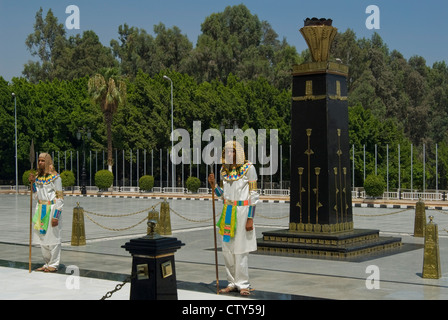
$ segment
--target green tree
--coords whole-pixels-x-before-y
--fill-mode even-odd
[[[342,63],[349,67],[349,72],[348,76],[347,81],[348,90],[351,91],[352,87],[354,81],[360,78],[363,73],[368,67],[366,59],[367,50],[362,49],[356,37],[355,33],[352,29],[348,29],[342,33],[338,32],[332,44],[331,51],[330,51],[332,59],[341,59]]]
[[[3,164],[0,168],[0,177],[3,179],[12,179],[14,176],[14,165],[10,164],[12,160],[11,154],[13,156],[15,151],[14,146],[14,100],[12,96],[13,89],[9,86],[7,81],[0,77],[0,160]],[[21,105],[21,98],[17,101],[19,108]]]
[[[119,59],[120,63],[121,73],[131,78],[135,77],[140,69],[145,73],[153,75],[156,72],[154,66],[153,61],[156,50],[154,42],[154,38],[143,29],[141,29],[134,27],[130,27],[125,23],[124,25],[120,25],[118,30],[120,43],[114,39],[109,42],[111,46],[115,57]]]
[[[36,83],[40,80],[53,80],[52,73],[54,64],[53,57],[53,52],[56,47],[62,47],[66,45],[65,30],[62,24],[59,24],[51,9],[49,9],[45,18],[45,20],[42,15],[43,11],[41,7],[36,14],[36,18],[34,26],[34,33],[28,35],[25,43],[32,56],[37,56],[41,61],[29,61],[24,67],[23,73],[31,82]]]
[[[191,75],[200,83],[204,81],[210,82],[216,79],[225,82],[230,74],[238,76],[243,81],[256,79],[264,77],[280,88],[291,88],[290,76],[292,65],[302,61],[294,48],[288,45],[285,39],[282,41],[278,40],[278,35],[267,21],[260,21],[257,15],[253,15],[244,4],[226,7],[224,11],[219,13],[214,13],[207,17],[201,25],[202,34],[198,38],[196,46],[191,52],[189,58],[185,60],[183,71]]]
[[[176,26],[167,29],[163,23],[154,26],[154,33],[156,34],[155,43],[155,55],[153,59],[155,72],[160,72],[164,70],[169,69],[176,71],[182,71],[183,67],[184,61],[188,56],[191,51],[193,46],[186,35],[182,34],[180,29]]]
[[[349,128],[350,146],[354,145],[355,151],[355,185],[360,186],[364,184],[364,146],[366,153],[366,174],[375,174],[375,144],[377,147],[377,173],[386,178],[387,172],[389,168],[389,186],[396,186],[398,189],[398,145],[400,145],[401,179],[400,183],[402,188],[410,185],[410,175],[403,168],[410,168],[410,142],[405,136],[403,132],[393,119],[389,119],[382,121],[369,110],[364,109],[360,104],[349,108]],[[390,165],[387,169],[387,161]],[[389,159],[386,158],[388,153]]]
[[[180,29],[176,26],[167,29],[163,23],[154,26],[155,38],[144,30],[134,27],[130,27],[126,24],[120,25],[118,30],[120,43],[116,40],[111,40],[110,44],[116,57],[120,59],[122,74],[127,75],[133,78],[137,75],[139,69],[152,76],[164,70],[169,69],[177,71],[182,71],[184,62],[192,50],[192,45],[187,36],[182,34]]]
[[[100,105],[100,107],[104,115],[104,118],[107,130],[107,143],[108,165],[109,171],[112,171],[113,160],[112,155],[112,126],[113,116],[119,106],[125,103],[126,99],[126,83],[115,75],[113,69],[106,69],[104,75],[100,74],[97,74],[90,78],[88,84],[88,90],[93,102]]]
[[[88,30],[90,31],[84,31],[82,37],[78,34],[69,38],[66,46],[62,47],[60,46],[54,51],[53,64],[53,70],[52,75],[54,78],[70,80],[87,76],[91,76],[103,68],[110,68],[117,67],[118,63],[114,58],[110,49],[103,46],[95,32]]]

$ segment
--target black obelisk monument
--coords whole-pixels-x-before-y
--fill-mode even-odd
[[[349,230],[353,229],[348,128],[347,77],[348,67],[339,63],[329,61],[329,48],[338,30],[331,25],[331,20],[306,19],[304,27],[300,30],[307,42],[314,62],[294,66],[291,117],[291,177],[290,200],[290,229],[300,231],[324,232],[325,233]]]
[[[331,44],[338,30],[332,26],[332,19],[305,19],[305,26],[299,30],[308,44],[313,61],[294,66],[292,75],[293,79],[291,111],[291,169],[289,230],[263,232],[263,238],[258,240],[258,253],[297,255],[316,255],[328,257],[344,258],[367,254],[401,246],[401,238],[379,237],[379,230],[361,229],[354,228],[352,211],[348,119],[347,83],[348,67],[337,61],[331,61],[329,56]]]

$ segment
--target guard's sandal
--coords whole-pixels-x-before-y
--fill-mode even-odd
[[[251,290],[249,289],[241,289],[240,291],[240,295],[243,296],[247,296],[251,295]]]
[[[47,272],[52,273],[57,272],[57,268],[51,267],[47,267],[49,268],[46,268],[44,272]]]
[[[238,290],[234,287],[232,287],[228,286],[228,287],[219,290],[219,293],[228,293],[237,291]]]
[[[35,270],[35,271],[44,272],[46,271],[46,267],[45,266],[41,266],[43,267],[40,267],[36,269]]]

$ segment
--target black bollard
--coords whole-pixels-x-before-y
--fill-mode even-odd
[[[175,238],[162,237],[154,232],[155,225],[155,221],[150,221],[151,227],[151,233],[144,237],[130,240],[122,247],[131,253],[133,258],[130,296],[130,300],[178,300],[177,287],[175,267],[174,254],[184,243]]]

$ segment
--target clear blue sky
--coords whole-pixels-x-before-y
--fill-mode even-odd
[[[299,32],[306,17],[332,18],[334,26],[342,32],[349,28],[353,29],[358,38],[366,37],[370,38],[374,31],[378,32],[390,49],[400,51],[407,59],[414,55],[423,56],[430,67],[436,61],[447,61],[448,45],[448,1],[423,0],[375,0],[341,0],[337,1],[323,0],[304,1],[300,0],[238,0],[162,0],[130,0],[126,1],[118,0],[0,0],[0,75],[9,82],[13,76],[21,76],[24,64],[29,60],[37,60],[29,54],[24,42],[28,34],[32,33],[36,13],[42,6],[45,16],[50,7],[63,25],[69,15],[65,13],[66,7],[73,4],[80,8],[80,30],[67,30],[67,34],[71,35],[88,30],[95,31],[104,45],[109,46],[110,40],[118,38],[118,26],[125,23],[129,25],[145,29],[149,33],[153,34],[153,26],[161,21],[168,27],[177,26],[187,35],[192,43],[196,45],[197,37],[201,32],[200,27],[205,18],[215,12],[221,12],[229,5],[245,4],[253,14],[270,23],[281,39],[283,37],[300,52],[308,47]],[[366,8],[370,5],[377,5],[380,10],[380,30],[368,30],[365,25],[367,17]]]

